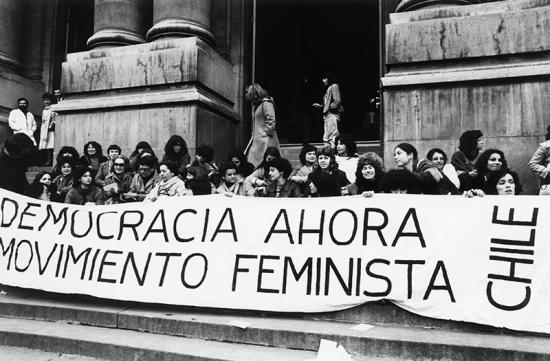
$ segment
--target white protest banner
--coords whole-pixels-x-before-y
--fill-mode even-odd
[[[550,333],[550,313],[546,310],[550,293],[550,221],[550,204],[545,197],[490,197],[470,199],[448,196],[376,195],[372,198],[346,197],[315,199],[280,199],[210,196],[164,198],[152,203],[86,207],[43,202],[0,190],[0,284],[64,293],[85,294],[105,298],[145,302],[223,308],[293,312],[322,312],[339,310],[384,298],[414,313],[435,318],[474,322],[519,330]]]

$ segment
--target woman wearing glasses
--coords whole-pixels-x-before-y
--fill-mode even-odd
[[[104,191],[105,191],[108,197],[106,204],[114,204],[121,203],[125,201],[123,194],[129,192],[133,177],[133,175],[128,171],[129,167],[129,159],[125,156],[119,155],[114,157],[110,173],[105,179]]]

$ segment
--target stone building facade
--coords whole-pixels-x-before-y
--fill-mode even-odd
[[[166,139],[175,132],[185,137],[192,152],[199,144],[212,144],[219,155],[244,147],[250,132],[249,106],[242,99],[246,85],[253,81],[258,70],[281,82],[292,71],[293,61],[289,61],[282,70],[262,68],[257,39],[273,43],[289,25],[290,16],[277,21],[268,17],[273,8],[289,6],[287,1],[253,0],[4,0],[0,4],[0,79],[0,142],[8,136],[7,115],[20,95],[29,98],[31,111],[39,117],[41,110],[41,93],[60,87],[66,99],[55,107],[60,116],[56,137],[56,145],[73,144],[79,151],[87,140],[94,139],[104,144],[119,143],[125,153],[130,152],[138,141],[148,140],[159,154]],[[383,90],[380,135],[387,164],[392,165],[393,146],[404,141],[414,143],[422,156],[433,146],[441,146],[449,155],[457,148],[459,135],[466,129],[481,129],[487,137],[487,146],[504,149],[512,169],[519,171],[529,194],[536,191],[538,180],[527,171],[527,160],[543,137],[548,120],[546,115],[550,100],[548,52],[550,45],[550,0],[509,0],[505,1],[457,0],[296,0],[301,6],[305,27],[328,26],[306,19],[311,10],[324,5],[329,13],[336,4],[347,4],[342,14],[364,11],[374,13],[378,23],[365,30],[360,20],[355,20],[357,31],[341,40],[343,49],[365,42],[366,55],[358,60],[349,59],[352,76],[368,60],[376,79],[373,88],[378,89],[377,78]],[[255,14],[261,7],[272,28],[258,35]],[[291,92],[301,84],[279,87],[279,97],[288,90],[291,99],[283,107],[302,95]],[[356,96],[357,110],[369,101],[370,93]],[[303,118],[299,113],[288,123],[291,134]],[[365,32],[377,33],[380,41],[359,37]],[[364,117],[347,107],[348,119]],[[292,43],[293,58],[299,53],[301,44]],[[300,14],[292,31],[300,32]],[[361,93],[360,84],[353,92]],[[272,62],[281,64],[282,57]]]

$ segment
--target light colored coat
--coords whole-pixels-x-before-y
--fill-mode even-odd
[[[15,109],[10,111],[8,119],[9,127],[13,130],[14,134],[21,133],[25,134],[32,140],[34,145],[37,145],[33,135],[34,131],[38,128],[33,114],[29,110],[26,115],[19,109]]]
[[[548,167],[550,166],[550,140],[544,142],[540,144],[538,148],[531,158],[528,164],[529,169],[534,173],[540,177],[542,176],[542,172]]]
[[[252,137],[245,151],[248,161],[256,167],[262,162],[264,153],[268,147],[273,146],[279,148],[279,142],[276,131],[276,121],[274,104],[272,98],[264,98],[259,103],[254,105],[253,113],[254,127],[252,131]]]

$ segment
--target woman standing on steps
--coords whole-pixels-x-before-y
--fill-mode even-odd
[[[280,148],[276,130],[276,121],[274,100],[265,89],[263,89],[259,84],[255,83],[248,87],[245,94],[245,98],[253,104],[253,122],[252,137],[245,151],[248,160],[255,168],[262,162],[264,153],[268,147],[273,147]]]

